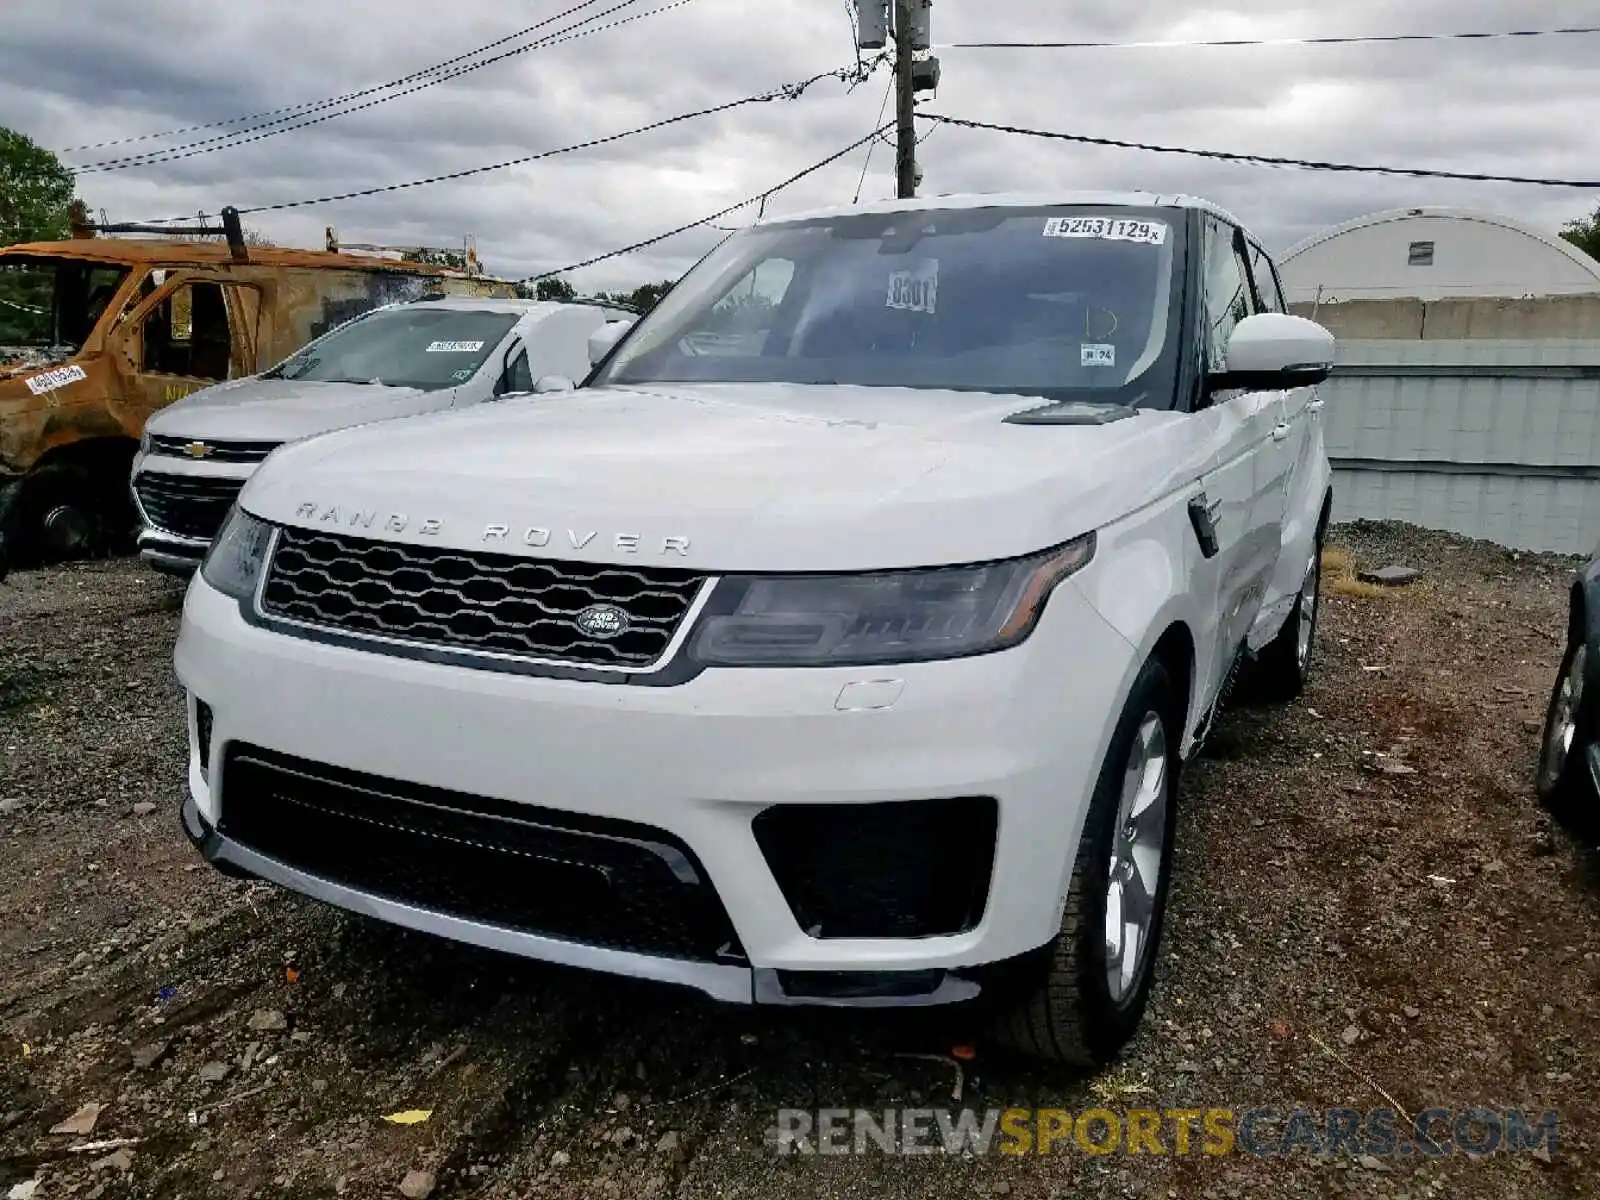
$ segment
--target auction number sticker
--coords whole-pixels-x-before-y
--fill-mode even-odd
[[[1083,343],[1081,347],[1081,367],[1113,367],[1115,363],[1115,347],[1111,344],[1097,344]]]
[[[938,261],[933,259],[927,259],[911,270],[896,272],[889,276],[886,304],[887,308],[927,313],[936,312],[938,283]]]
[[[1043,233],[1045,237],[1079,238],[1134,242],[1155,245],[1163,245],[1167,235],[1167,225],[1159,222],[1098,217],[1059,217],[1047,219]]]
[[[435,341],[426,346],[426,352],[433,353],[470,353],[482,351],[485,343],[481,341]]]
[[[86,372],[78,365],[68,365],[44,372],[26,379],[26,384],[32,394],[37,396],[86,379]]]

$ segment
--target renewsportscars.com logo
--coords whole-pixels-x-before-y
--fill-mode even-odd
[[[1539,1151],[1553,1158],[1558,1142],[1558,1112],[1478,1107],[1462,1110],[1432,1107],[1413,1116],[1385,1108],[1365,1109],[1254,1108],[1133,1109],[1120,1112],[1095,1107],[1076,1113],[1063,1109],[781,1109],[767,1139],[777,1154],[1020,1155],[1078,1152],[1087,1154],[1224,1155],[1404,1158],[1436,1158],[1458,1153],[1472,1156]]]

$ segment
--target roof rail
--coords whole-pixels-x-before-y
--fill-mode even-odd
[[[167,237],[215,237],[217,230],[204,225],[194,226],[151,225],[135,223],[90,223],[84,227],[99,233],[137,233],[163,235]],[[236,208],[229,206],[221,209],[222,229],[234,262],[249,263],[248,247],[245,242],[239,214]]]

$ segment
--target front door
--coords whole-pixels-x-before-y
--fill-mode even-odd
[[[1283,468],[1286,509],[1282,529],[1283,554],[1278,564],[1257,629],[1257,641],[1264,640],[1279,628],[1303,586],[1311,555],[1316,554],[1315,533],[1321,514],[1326,485],[1326,471],[1318,464],[1323,452],[1321,417],[1322,402],[1315,387],[1302,387],[1276,392],[1282,412],[1275,435],[1281,445],[1275,453]],[[1273,262],[1259,246],[1250,246],[1252,279],[1264,310],[1281,313],[1289,312]]]
[[[260,307],[260,293],[250,285],[222,281],[192,272],[175,272],[130,312],[117,330],[121,366],[133,376],[127,399],[139,412],[139,422],[164,406],[202,387],[252,374],[256,369],[256,330]]]
[[[1279,393],[1237,390],[1214,393],[1195,419],[1204,424],[1215,452],[1202,479],[1196,521],[1209,528],[1213,539],[1212,560],[1216,628],[1206,701],[1212,701],[1263,605],[1278,560],[1286,503],[1284,483],[1286,447],[1282,437],[1282,403]],[[1208,215],[1205,219],[1204,276],[1207,371],[1212,374],[1226,370],[1226,342],[1236,324],[1257,310],[1241,245],[1233,228]]]

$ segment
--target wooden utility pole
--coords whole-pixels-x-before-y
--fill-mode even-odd
[[[897,193],[900,198],[913,198],[916,190],[916,136],[914,118],[913,41],[912,0],[895,0],[893,10],[897,107]]]

